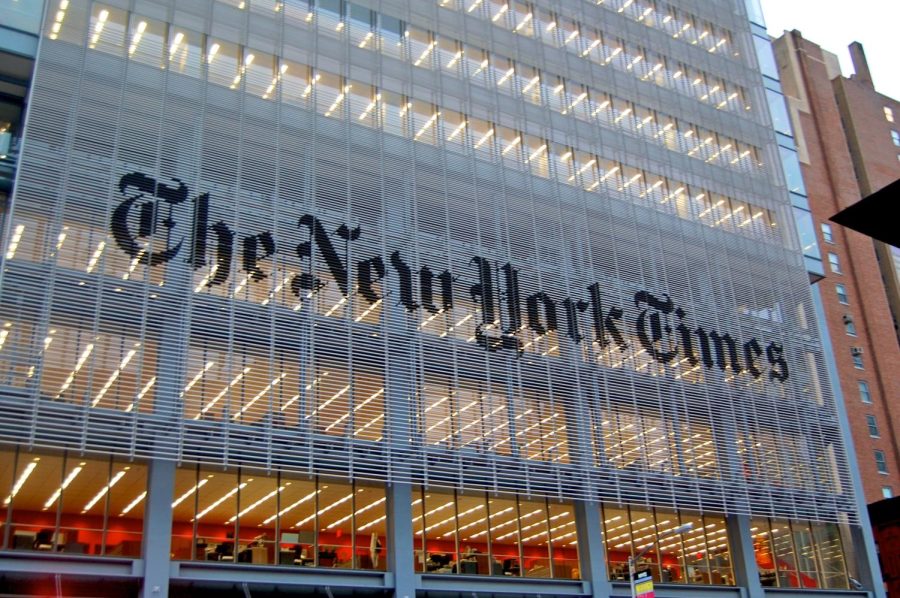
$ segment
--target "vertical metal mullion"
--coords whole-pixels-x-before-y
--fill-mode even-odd
[[[849,581],[850,577],[850,572],[847,561],[847,554],[844,550],[844,541],[841,526],[835,523],[836,537],[840,553],[842,557],[842,567],[844,578],[845,580]]]
[[[487,533],[486,537],[487,541],[487,560],[488,570],[487,575],[493,575],[493,539],[491,519],[491,512],[489,494],[485,492],[485,496],[487,515]]]
[[[556,577],[555,576],[553,565],[554,561],[553,556],[553,545],[552,547],[553,538],[552,523],[551,518],[549,497],[544,499],[545,508],[548,542],[547,540],[550,577],[551,579]]]
[[[276,500],[274,542],[274,548],[273,552],[274,558],[274,563],[276,566],[281,564],[280,554],[281,550],[280,536],[281,524],[281,479],[282,474],[279,470],[276,475]]]
[[[459,498],[458,490],[454,489],[453,493],[454,501],[454,556],[457,564],[456,571],[457,575],[460,573],[459,548]]]
[[[314,542],[313,546],[314,552],[314,564],[317,568],[319,565],[319,555],[320,551],[319,540],[319,519],[318,515],[320,500],[320,481],[319,476],[315,476],[315,489],[313,521],[314,523],[313,538]]]
[[[196,553],[198,541],[198,534],[199,522],[196,516],[198,512],[200,488],[199,489],[200,477],[200,467],[199,463],[195,467],[195,489],[193,495],[192,539],[191,542],[191,560],[196,560]],[[204,553],[204,560],[206,557]]]
[[[688,582],[686,575],[687,571],[687,559],[684,540],[685,538],[685,533],[677,534],[677,539],[679,547],[679,562],[683,573],[684,583]],[[680,527],[683,524],[683,520],[680,512],[676,510],[676,516]]]
[[[351,526],[351,568],[358,568],[357,561],[356,520],[356,495],[357,493],[356,480],[351,481],[351,516],[350,520]]]
[[[9,540],[13,521],[12,518],[12,513],[14,498],[11,493],[13,486],[17,480],[19,463],[21,454],[21,445],[16,445],[13,458],[12,477],[10,481],[9,494],[10,500],[6,507],[6,525],[3,526],[3,535],[0,541],[0,549],[6,549],[9,545]]]
[[[101,554],[106,555],[106,546],[108,525],[110,498],[113,489],[108,485],[111,483],[113,476],[114,460],[113,455],[110,455],[108,461],[107,488],[105,492],[101,534]]]
[[[517,539],[519,568],[519,576],[522,577],[524,573],[524,551],[522,541],[521,512],[520,503],[521,497],[517,494],[515,497],[515,503]]]
[[[240,534],[240,514],[241,496],[242,492],[240,488],[243,474],[242,467],[238,467],[237,474],[237,483],[236,502],[234,514],[235,516],[234,531],[233,562],[235,563],[239,562]]]
[[[60,486],[60,495],[57,501],[53,535],[51,541],[52,547],[52,551],[56,553],[57,547],[57,541],[61,523],[62,508],[66,493],[66,490],[62,487],[63,483],[66,478],[66,469],[69,459],[69,451],[65,451],[63,455],[63,459],[61,471]]]
[[[422,564],[422,572],[426,573],[426,567],[425,563],[428,559],[427,549],[426,534],[425,530],[426,528],[426,509],[427,505],[425,501],[425,488],[424,485],[420,487],[420,496],[422,508],[421,528]]]

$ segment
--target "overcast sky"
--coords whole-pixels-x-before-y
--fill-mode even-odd
[[[816,43],[824,49],[838,55],[844,76],[848,76],[853,72],[847,48],[851,42],[858,41],[863,44],[876,89],[884,94],[900,100],[900,0],[777,0],[762,0],[768,30],[772,36],[778,37],[786,30],[799,29],[805,39]]]

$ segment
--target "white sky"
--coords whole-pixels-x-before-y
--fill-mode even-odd
[[[769,33],[777,38],[786,30],[798,29],[805,39],[818,44],[822,48],[838,55],[844,76],[854,73],[846,47],[855,40],[863,44],[876,89],[884,94],[900,100],[900,0],[761,0]]]

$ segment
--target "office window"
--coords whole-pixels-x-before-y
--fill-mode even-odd
[[[884,486],[883,488],[882,486],[882,492],[883,498],[888,499],[893,497],[893,494],[892,487],[888,486]]]
[[[331,567],[376,570],[385,570],[385,495],[383,486],[330,480],[323,478],[308,479],[245,469],[227,471],[193,466],[177,469],[173,497],[172,552],[173,560],[193,560],[270,565]]]
[[[572,579],[578,579],[578,557],[574,510],[571,504],[542,499],[527,500],[515,495],[498,496],[480,492],[437,492],[419,488],[414,491],[413,518],[415,561],[416,571],[424,573]]]
[[[863,381],[858,381],[858,385],[860,397],[862,402],[868,404],[872,403],[870,391],[867,382]]]
[[[834,243],[834,239],[832,226],[827,223],[822,223],[820,224],[823,240],[827,243]]]
[[[849,301],[845,285],[843,284],[835,284],[835,290],[840,303],[843,304],[849,304]]]
[[[894,118],[892,109],[888,107],[884,107],[884,111],[885,119],[889,122],[894,122]]]
[[[857,333],[854,320],[852,318],[848,313],[843,316],[843,322],[845,327],[845,331],[847,335],[852,336],[857,336]]]
[[[627,579],[629,558],[646,546],[652,546],[639,558],[638,570],[648,570],[657,582],[708,585],[734,585],[733,574],[730,563],[730,551],[724,523],[724,517],[664,509],[647,510],[638,508],[603,505],[602,514],[603,535],[606,542],[609,578],[614,581]]]
[[[868,414],[866,416],[866,420],[868,431],[870,436],[876,438],[880,436],[876,418],[874,415]]]
[[[849,585],[842,540],[838,526],[833,523],[802,522],[771,519],[754,519],[751,524],[754,553],[761,585],[765,587],[797,588],[802,587],[816,587],[832,589],[847,589]]]
[[[900,147],[900,134],[897,130],[893,130],[892,129],[891,134],[892,141],[894,145]]]
[[[146,466],[140,463],[123,461],[110,456],[98,457],[63,452],[55,453],[28,452],[21,450],[3,449],[0,453],[0,490],[5,498],[3,502],[3,519],[9,513],[8,545],[0,544],[3,549],[32,550],[95,556],[140,557],[143,526],[143,509],[147,486]]]
[[[888,474],[888,472],[885,454],[882,450],[875,450],[874,454],[877,472],[884,474]]]
[[[863,361],[862,356],[862,352],[857,348],[851,348],[851,355],[853,362],[855,368],[860,369],[864,369]]]
[[[842,274],[841,270],[839,258],[837,254],[830,252],[828,254],[828,259],[831,271],[836,274]]]

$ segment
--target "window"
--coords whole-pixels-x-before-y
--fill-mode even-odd
[[[635,507],[620,507],[604,504],[602,508],[603,532],[607,550],[608,575],[611,580],[627,580],[629,558],[648,546],[639,559],[641,569],[649,569],[655,579],[674,584],[721,585],[734,585],[734,575],[731,567],[730,548],[726,535],[724,517],[681,510],[656,509],[648,510]]]
[[[893,497],[892,487],[888,486],[884,486],[883,488],[882,486],[882,492],[883,498],[888,499]]]
[[[857,347],[853,347],[851,350],[851,355],[853,362],[855,368],[860,369],[864,369],[861,349]]]
[[[754,519],[751,523],[753,549],[760,582],[762,586],[788,588],[813,587],[832,589],[847,589],[849,584],[841,535],[838,524],[770,519]],[[827,558],[815,558],[826,554]]]
[[[33,550],[95,556],[114,556],[136,558],[140,556],[143,531],[144,502],[147,492],[147,470],[145,464],[123,460],[118,457],[83,456],[76,453],[34,452],[4,448],[0,453],[0,483],[4,489],[4,516],[9,514],[7,544],[0,538],[0,548],[18,550]]]
[[[897,130],[893,130],[892,129],[891,134],[892,141],[894,145],[900,147],[900,134]]]
[[[884,111],[885,119],[889,122],[894,122],[894,118],[892,109],[888,107],[884,107]]]
[[[872,400],[869,388],[867,382],[863,381],[858,381],[858,386],[859,390],[860,398],[863,403],[871,404]]]
[[[842,274],[840,266],[839,258],[837,254],[830,252],[828,254],[828,259],[831,271],[836,274]]]
[[[821,226],[822,238],[826,243],[833,244],[834,242],[833,230],[831,225],[827,223],[821,223],[820,228]]]
[[[279,473],[268,473],[244,469],[228,471],[194,466],[178,468],[175,477],[171,549],[173,561],[216,561],[236,564],[279,565],[377,570],[384,569],[385,525],[384,486],[334,480],[293,478]]]
[[[877,421],[875,416],[870,414],[866,414],[866,420],[868,431],[870,436],[875,438],[880,437]]]
[[[515,495],[490,495],[475,491],[439,492],[414,489],[413,523],[417,573],[574,579],[578,578],[578,547],[574,510],[572,504],[543,499],[529,499]]]
[[[845,305],[849,304],[849,301],[845,285],[843,284],[836,284],[835,289],[838,299],[840,303]]]
[[[852,336],[857,336],[857,332],[853,318],[848,314],[843,315],[843,322],[845,327],[845,331],[847,335]]]
[[[884,452],[880,450],[875,450],[874,454],[876,466],[877,471],[882,474],[888,474],[886,459]]]

